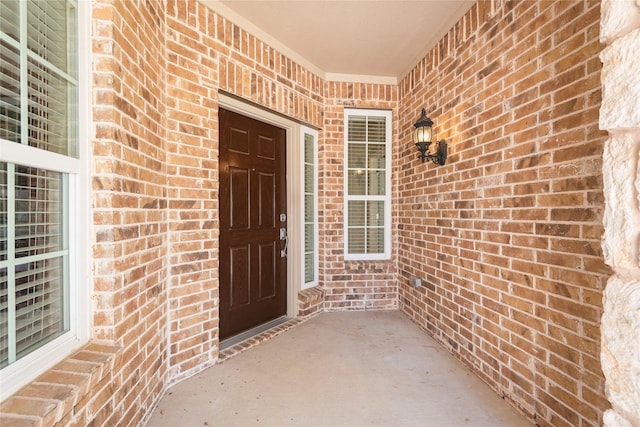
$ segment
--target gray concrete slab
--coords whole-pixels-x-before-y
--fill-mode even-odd
[[[148,427],[243,426],[470,426],[515,427],[532,425],[416,325],[399,312],[393,311],[323,313],[260,345],[236,356],[172,387],[162,399],[148,423]]]

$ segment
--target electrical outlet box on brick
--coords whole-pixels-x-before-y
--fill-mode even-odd
[[[410,284],[413,286],[418,287],[422,287],[422,279],[416,276],[412,276],[410,279]]]

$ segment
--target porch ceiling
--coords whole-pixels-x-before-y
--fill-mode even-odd
[[[353,0],[347,1],[283,0],[200,0],[205,4],[228,19],[247,30],[306,67],[328,80],[388,83],[393,85],[406,74],[455,24],[473,4],[476,0]]]

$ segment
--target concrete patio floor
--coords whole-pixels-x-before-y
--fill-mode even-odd
[[[398,311],[323,313],[258,346],[245,351],[170,388],[160,402],[148,423],[147,427],[252,426],[470,426],[515,427],[532,425],[417,326]]]

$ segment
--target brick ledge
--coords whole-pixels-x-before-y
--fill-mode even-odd
[[[94,343],[90,343],[19,390],[0,404],[0,426],[49,426],[58,423],[65,424],[77,417],[82,411],[86,409],[86,419],[91,419],[98,411],[100,407],[92,407],[89,397],[94,388],[108,375],[113,371],[119,351],[117,347]]]
[[[302,290],[298,293],[298,316],[302,318],[312,316],[323,310],[325,295],[325,290],[320,286],[313,287]]]

